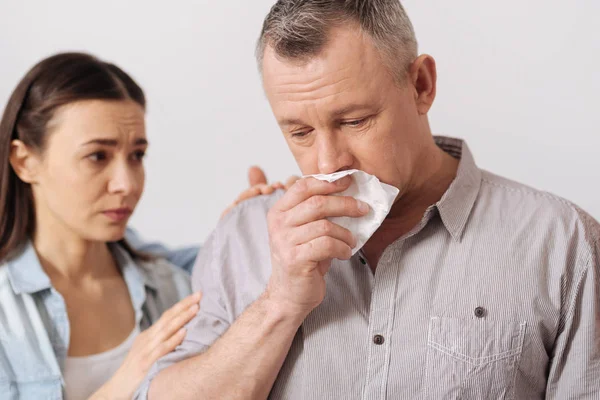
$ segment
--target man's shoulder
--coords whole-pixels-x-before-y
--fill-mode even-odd
[[[233,209],[219,221],[212,235],[215,236],[217,241],[230,240],[237,237],[241,237],[245,238],[244,242],[248,244],[254,239],[259,242],[261,242],[268,238],[267,216],[270,209],[284,194],[283,190],[279,190],[270,195],[262,195],[243,201]]]
[[[527,185],[486,171],[482,171],[482,185],[483,195],[488,194],[493,196],[501,195],[508,205],[512,206],[516,203],[520,203],[523,206],[537,208],[544,207],[561,216],[568,218],[580,219],[598,227],[598,222],[586,212],[574,203],[564,198],[549,192],[537,189]]]
[[[559,229],[574,235],[580,235],[582,240],[590,244],[597,244],[600,240],[600,223],[576,204],[555,194],[534,188],[530,186],[502,177],[486,171],[482,171],[482,183],[479,199],[489,211],[498,210],[507,223],[520,221],[520,223],[527,222],[527,228],[533,232],[537,229],[541,231],[545,229]]]
[[[278,200],[283,195],[283,191],[278,191],[272,194],[260,196],[244,201],[223,217],[203,245],[195,265],[192,276],[194,290],[201,289],[207,291],[207,285],[217,285],[234,298],[236,304],[230,307],[237,309],[247,305],[262,291],[271,273],[271,264],[267,216],[270,209]]]
[[[273,205],[282,197],[285,192],[282,190],[278,190],[269,195],[260,195],[243,201],[235,207],[226,215],[222,219],[220,223],[226,225],[231,221],[238,221],[246,219],[255,219],[264,220],[264,219]]]

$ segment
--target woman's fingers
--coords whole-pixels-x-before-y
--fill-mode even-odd
[[[147,336],[151,336],[153,341],[156,340],[163,340],[170,336],[180,327],[172,328],[185,320],[184,324],[188,322],[197,312],[199,308],[199,303],[201,299],[201,293],[198,292],[188,296],[166,311],[155,324],[146,331]]]
[[[151,333],[152,337],[151,339],[154,345],[158,345],[166,340],[169,340],[169,338],[181,329],[190,321],[196,316],[199,310],[199,305],[195,304],[183,312],[171,319],[162,327],[160,331],[156,331]]]
[[[162,357],[174,350],[178,346],[180,345],[185,337],[186,333],[186,328],[181,328],[172,335],[172,336],[155,347],[152,353],[151,358],[154,360],[152,364]]]

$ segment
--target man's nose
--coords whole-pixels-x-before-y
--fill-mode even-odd
[[[329,134],[324,135],[320,135],[317,150],[318,148],[318,163],[319,173],[324,174],[329,174],[343,170],[350,169],[353,163],[353,158],[344,141],[335,135]]]

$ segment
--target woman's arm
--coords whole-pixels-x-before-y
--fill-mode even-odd
[[[172,351],[183,341],[186,332],[184,326],[198,313],[201,296],[198,292],[185,298],[164,313],[158,321],[148,329],[141,333],[135,340],[132,347],[124,361],[113,377],[91,396],[89,400],[109,400],[131,399],[152,365],[161,357]]]

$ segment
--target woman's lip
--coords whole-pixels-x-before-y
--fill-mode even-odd
[[[120,209],[116,209],[108,210],[104,211],[103,214],[113,221],[121,221],[128,218],[131,214],[132,210],[128,208],[118,208]]]

